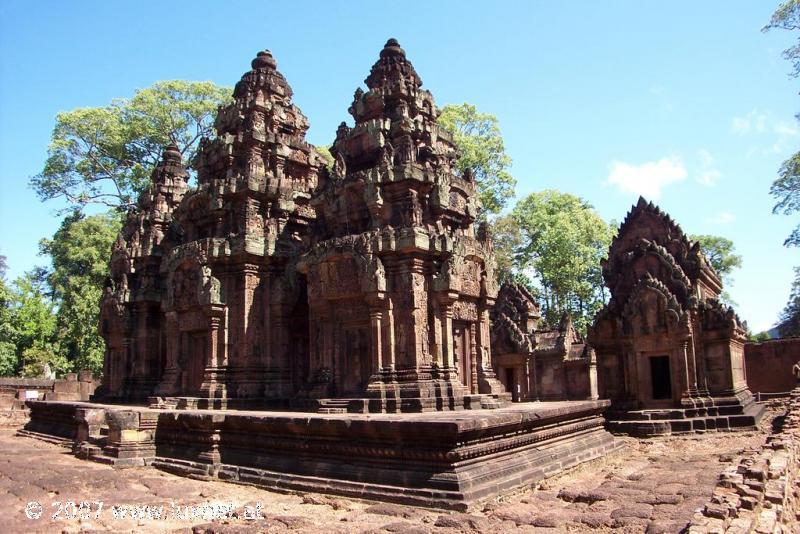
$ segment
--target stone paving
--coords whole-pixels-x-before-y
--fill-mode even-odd
[[[743,450],[763,444],[766,433],[762,432],[714,433],[703,436],[657,438],[644,441],[626,438],[624,449],[601,460],[593,461],[498,501],[490,502],[467,514],[433,511],[388,504],[362,502],[330,496],[283,494],[216,481],[209,482],[180,477],[149,468],[117,470],[102,464],[78,460],[61,447],[0,431],[0,504],[7,513],[3,532],[68,532],[91,531],[143,532],[333,532],[382,533],[529,532],[533,533],[582,532],[680,532],[698,509],[708,501],[720,472]],[[227,517],[212,522],[213,514]]]

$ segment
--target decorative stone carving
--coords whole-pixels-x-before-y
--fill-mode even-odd
[[[529,291],[521,284],[507,283],[501,287],[492,316],[492,363],[499,378],[516,401],[537,400],[573,400],[596,399],[596,368],[592,350],[575,330],[570,316],[565,314],[555,329],[542,324],[539,305]]]

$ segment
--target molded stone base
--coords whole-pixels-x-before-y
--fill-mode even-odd
[[[281,491],[312,491],[431,507],[463,510],[478,502],[535,482],[582,462],[605,455],[621,445],[603,427],[602,411],[610,404],[606,401],[523,403],[491,410],[405,414],[325,414],[267,411],[171,410],[73,403],[32,402],[32,422],[40,434],[50,421],[60,422],[54,430],[61,436],[79,434],[63,417],[51,417],[50,411],[63,415],[88,408],[105,410],[106,421],[123,421],[114,447],[98,442],[93,450],[91,440],[78,447],[79,456],[101,461],[121,450],[132,455],[111,463],[147,465],[197,478],[217,478],[237,483],[255,485]]]
[[[704,397],[688,398],[683,401],[681,408],[673,408],[623,411],[611,409],[606,413],[607,421],[606,426],[611,432],[622,433],[638,437],[712,431],[752,430],[756,429],[765,411],[765,407],[755,403],[749,391],[744,394],[735,395],[728,397]]]

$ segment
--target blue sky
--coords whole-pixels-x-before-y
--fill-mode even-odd
[[[54,2],[0,0],[0,253],[8,257],[10,279],[46,260],[37,256],[37,241],[58,229],[57,202],[41,204],[28,186],[28,178],[41,170],[56,112],[101,105],[165,79],[209,80],[232,87],[259,49],[269,48],[295,92],[294,100],[311,120],[310,143],[330,144],[339,121],[351,119],[346,110],[387,38],[397,37],[439,105],[469,102],[498,117],[518,183],[517,196],[553,187],[588,199],[604,218],[620,221],[641,192],[659,204],[689,233],[711,233],[731,238],[745,261],[729,289],[741,317],[756,331],[772,326],[786,301],[799,250],[781,247],[799,217],[773,215],[769,187],[782,161],[799,148],[797,81],[786,76],[791,66],[779,54],[797,38],[785,31],[760,32],[778,3],[770,1],[657,1],[490,2],[458,1],[406,2],[186,2]]]

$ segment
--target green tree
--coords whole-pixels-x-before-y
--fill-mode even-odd
[[[53,299],[58,303],[57,328],[62,355],[73,365],[75,370],[89,369],[96,373],[101,372],[104,348],[103,341],[97,331],[99,316],[99,303],[104,282],[108,274],[108,264],[112,247],[121,226],[121,218],[113,212],[89,216],[76,212],[64,219],[52,239],[40,240],[40,253],[51,258],[52,268],[43,274],[51,290]]]
[[[477,184],[478,193],[484,216],[488,214],[498,214],[506,204],[514,195],[516,181],[508,170],[511,164],[511,158],[506,154],[503,139],[499,127],[499,120],[493,115],[479,112],[475,106],[465,103],[458,105],[447,105],[442,108],[438,121],[439,125],[453,133],[455,143],[461,154],[456,162],[457,170],[463,173],[469,168],[472,172]]]
[[[210,82],[175,81],[156,82],[152,87],[137,91],[132,99],[119,99],[104,107],[77,109],[57,115],[46,162],[41,173],[31,178],[31,185],[41,200],[63,198],[71,205],[64,210],[82,209],[89,204],[98,204],[112,208],[132,208],[139,194],[147,185],[150,173],[159,160],[163,147],[170,143],[177,144],[188,163],[192,162],[201,138],[212,133],[215,113],[219,105],[229,100],[230,89],[219,87]]]
[[[781,3],[773,14],[769,23],[761,29],[763,31],[768,31],[772,29],[800,30],[800,0],[788,0]],[[790,74],[793,78],[800,76],[800,35],[796,44],[788,49],[784,50],[782,54],[784,58],[792,63],[793,68]]]
[[[800,267],[795,267],[794,272],[795,276],[791,288],[790,296],[788,301],[780,315],[777,327],[780,337],[793,337],[800,336]]]
[[[563,312],[571,312],[576,328],[583,332],[606,299],[600,264],[601,259],[605,257],[614,232],[613,228],[600,217],[589,203],[579,197],[553,190],[546,190],[528,196],[519,202],[511,214],[522,234],[521,244],[517,245],[515,254],[517,271],[532,272],[543,309],[543,316],[549,324],[556,324]]]
[[[770,193],[777,201],[772,213],[789,215],[800,212],[800,151],[783,162],[778,173],[778,178],[771,184]],[[781,337],[794,336],[800,335],[800,268],[795,268],[795,277],[788,302],[780,314],[778,328]],[[773,14],[769,23],[762,30],[781,29],[792,31],[800,30],[800,0],[788,0],[781,3]],[[794,45],[783,51],[783,57],[792,63],[791,77],[800,77],[800,35]],[[798,224],[784,242],[784,246],[800,246],[800,226]],[[794,116],[800,120],[800,113]]]
[[[788,215],[793,213],[800,212],[800,152],[798,152],[784,162],[779,170],[779,177],[772,184],[770,188],[770,194],[779,201],[776,204],[773,208],[773,213],[778,214],[784,214]],[[784,242],[784,246],[800,246],[800,226],[798,224]]]
[[[322,145],[318,146],[314,146],[320,155],[324,160],[327,168],[332,169],[334,163],[334,159],[330,151],[331,145]]]
[[[5,278],[7,267],[6,257],[0,254],[0,376],[12,376],[16,373],[18,359],[14,342],[14,334],[11,323],[11,311],[12,295]]]
[[[729,239],[720,236],[708,235],[689,235],[690,239],[700,243],[701,249],[706,257],[725,283],[730,283],[731,279],[731,275],[734,269],[741,267],[742,263],[742,257],[735,253],[735,247],[733,242]]]
[[[779,214],[790,214],[800,212],[800,152],[797,152],[784,162],[778,172],[778,178],[771,184],[770,193],[777,201],[772,213]],[[773,14],[770,21],[762,30],[781,29],[792,31],[800,30],[800,0],[788,0],[781,3]],[[800,76],[800,37],[799,35],[796,44],[783,51],[783,57],[792,63],[792,70],[789,76],[796,77]],[[800,246],[800,225],[798,225],[784,242],[784,246]],[[800,119],[799,113],[795,118]]]
[[[0,328],[0,364],[4,375],[16,374],[24,370],[30,359],[34,357],[40,362],[41,368],[46,362],[55,371],[63,373],[70,369],[64,357],[59,357],[56,330],[56,317],[53,303],[45,291],[41,278],[34,273],[27,273],[15,281],[7,292],[3,310],[3,324]],[[28,374],[35,370],[28,367]]]

